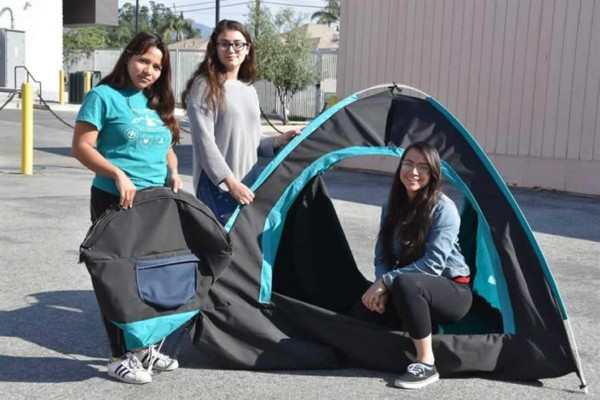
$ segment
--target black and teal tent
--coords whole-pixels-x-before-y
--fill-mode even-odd
[[[455,117],[433,98],[415,89],[397,85],[385,85],[347,97],[312,121],[265,169],[253,187],[257,197],[253,203],[236,211],[226,227],[231,236],[235,254],[232,263],[209,290],[208,301],[201,309],[202,323],[197,323],[192,337],[198,348],[213,355],[223,367],[265,369],[361,367],[401,372],[412,359],[413,347],[406,333],[355,319],[347,315],[351,306],[357,302],[369,283],[359,271],[321,176],[339,162],[350,157],[366,155],[400,156],[405,148],[415,141],[425,141],[437,148],[443,161],[443,173],[446,180],[463,194],[464,201],[460,243],[472,271],[475,302],[469,314],[457,324],[443,327],[434,337],[436,363],[442,376],[472,373],[503,379],[525,380],[554,377],[574,372],[584,381],[565,308],[547,263],[527,222],[509,190],[481,148]]]
[[[209,287],[230,262],[232,253],[229,237],[207,206],[191,194],[181,191],[177,193],[166,187],[156,187],[137,192],[132,209],[123,209],[116,205],[107,210],[90,228],[80,248],[80,261],[85,263],[91,276],[95,294],[102,313],[108,320],[122,329],[126,346],[129,350],[147,347],[155,344],[196,316],[205,299]]]

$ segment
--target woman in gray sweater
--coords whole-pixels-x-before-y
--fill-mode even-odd
[[[188,82],[185,90],[182,95],[182,104],[186,108],[190,123],[193,146],[193,166],[194,183],[197,197],[210,208],[221,223],[225,224],[237,205],[248,205],[254,200],[254,193],[249,188],[257,176],[256,166],[258,155],[268,157],[295,137],[300,131],[293,130],[276,137],[261,135],[260,130],[260,111],[257,93],[251,84],[255,81],[256,71],[253,46],[251,38],[245,27],[237,21],[221,20],[210,37],[205,58]]]

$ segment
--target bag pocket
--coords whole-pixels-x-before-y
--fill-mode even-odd
[[[196,294],[196,283],[199,260],[195,255],[191,254],[176,256],[155,259],[136,260],[135,269],[139,297],[147,304],[163,309],[173,309],[183,305],[192,300]]]

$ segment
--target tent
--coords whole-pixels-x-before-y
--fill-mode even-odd
[[[508,189],[482,150],[460,122],[435,99],[416,89],[389,83],[350,96],[331,107],[314,120],[268,164],[253,187],[257,197],[251,205],[236,210],[226,227],[231,236],[235,254],[232,263],[210,289],[199,319],[191,333],[195,345],[225,367],[267,370],[357,367],[400,372],[414,357],[412,343],[406,333],[353,318],[347,313],[370,284],[359,271],[321,176],[342,159],[363,155],[385,155],[399,157],[408,145],[417,141],[426,141],[437,148],[443,161],[443,175],[464,197],[460,238],[462,250],[472,270],[474,302],[469,314],[457,324],[442,327],[433,337],[436,364],[441,375],[480,374],[498,379],[527,380],[556,377],[575,372],[585,384],[566,311],[547,263],[528,224]]]
[[[95,294],[102,313],[107,319],[123,330],[126,347],[131,350],[150,346],[161,340],[197,315],[210,286],[231,261],[232,251],[229,237],[208,208],[193,195],[182,191],[175,193],[168,187],[156,187],[137,192],[132,209],[123,209],[117,205],[104,212],[90,228],[80,248],[80,262],[84,262],[91,276]]]

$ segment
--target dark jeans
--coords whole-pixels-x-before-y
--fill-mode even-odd
[[[107,210],[115,204],[119,202],[119,197],[99,189],[92,186],[91,193],[90,210],[92,224]],[[112,323],[102,314],[102,319],[106,330],[110,345],[112,354],[112,357],[120,357],[127,352],[123,331],[118,327]]]
[[[410,337],[416,339],[421,339],[437,331],[437,324],[448,324],[457,322],[464,317],[471,307],[472,299],[472,292],[467,284],[459,283],[445,278],[423,274],[408,273],[400,275],[394,279],[384,314],[380,314],[370,311],[361,303],[354,306],[351,312],[353,317],[394,328],[400,327],[409,333]]]
[[[211,210],[217,219],[222,225],[226,224],[231,215],[235,210],[238,205],[237,201],[228,193],[230,192],[220,190],[217,186],[212,183],[204,171],[200,175],[196,197],[199,199]]]

